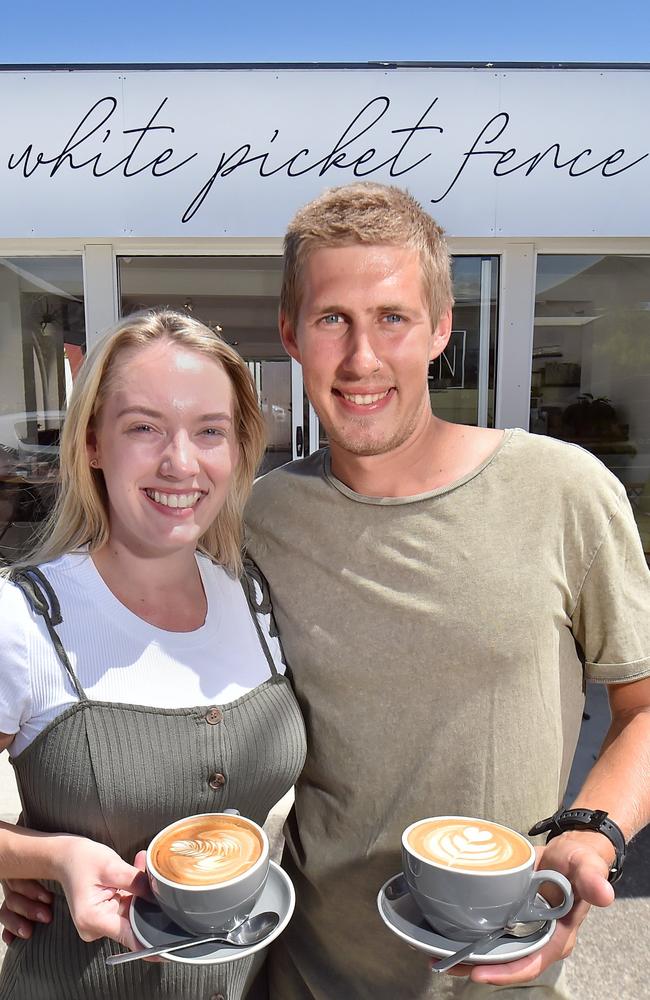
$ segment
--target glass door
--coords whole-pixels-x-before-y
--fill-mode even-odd
[[[268,446],[259,471],[260,475],[307,453],[309,434],[303,401],[302,370],[285,353],[279,337],[277,320],[281,275],[281,257],[169,257],[135,256],[118,258],[121,313],[125,315],[143,308],[163,305],[192,315],[220,334],[246,360],[256,385],[261,408],[267,424]]]

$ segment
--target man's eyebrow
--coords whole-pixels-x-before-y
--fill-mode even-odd
[[[333,314],[344,313],[345,309],[341,306],[337,305],[320,304],[316,303],[309,311],[313,314],[321,314],[326,315]]]
[[[135,404],[122,409],[117,415],[118,419],[126,415],[139,415],[148,417],[152,419],[160,419],[165,416],[159,411]],[[217,411],[217,412],[202,414],[197,418],[199,422],[232,422],[232,416],[226,412]]]

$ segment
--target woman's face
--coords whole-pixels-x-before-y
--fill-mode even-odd
[[[234,428],[233,389],[229,378],[219,363],[199,353],[162,340],[143,348],[125,350],[116,360],[108,395],[88,439],[88,456],[103,473],[108,497],[111,542],[121,544],[134,553],[147,557],[163,556],[183,549],[194,550],[198,541],[222,507],[231,486],[239,451]]]

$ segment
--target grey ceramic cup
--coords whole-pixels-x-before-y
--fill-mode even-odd
[[[409,833],[422,824],[440,819],[461,820],[470,824],[482,821],[466,817],[433,817],[410,824],[402,834],[402,849],[403,871],[410,891],[427,922],[439,933],[454,940],[474,941],[484,934],[512,923],[554,919],[566,915],[574,904],[570,882],[560,873],[552,870],[534,870],[535,852],[532,844],[519,834],[510,831],[529,847],[529,855],[525,862],[514,868],[498,871],[461,869],[437,863],[417,852],[409,843]],[[552,883],[560,888],[564,898],[562,903],[554,907],[535,899],[542,883]]]
[[[269,843],[264,830],[252,820],[240,816],[236,810],[227,810],[223,813],[200,814],[182,818],[167,826],[154,837],[147,850],[146,865],[151,890],[161,909],[178,925],[189,932],[199,934],[232,930],[249,917],[266,884],[269,867]],[[172,881],[157,871],[152,860],[153,850],[158,839],[178,824],[183,824],[192,819],[213,818],[220,815],[236,816],[238,821],[253,828],[259,836],[263,848],[260,857],[246,872],[232,879],[208,885],[190,885]]]

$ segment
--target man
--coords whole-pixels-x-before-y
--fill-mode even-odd
[[[542,865],[563,871],[572,881],[577,904],[542,951],[509,965],[475,967],[468,978],[433,977],[426,960],[391,934],[380,921],[374,900],[381,885],[400,869],[400,833],[411,821],[431,815],[476,815],[524,831],[556,810],[562,799],[579,731],[583,702],[583,675],[608,684],[613,718],[603,751],[574,805],[607,812],[628,839],[649,821],[650,695],[649,577],[623,487],[600,463],[578,448],[524,433],[463,426],[442,421],[431,412],[427,383],[428,363],[442,352],[450,336],[452,296],[448,254],[440,229],[407,194],[394,188],[362,184],[327,192],[297,213],[287,232],[280,326],[284,348],[301,363],[307,392],[328,435],[329,448],[271,473],[258,482],[249,512],[250,552],[269,580],[278,626],[307,722],[309,752],[286,829],[285,863],[297,889],[297,914],[271,954],[270,987],[272,1000],[389,1000],[443,996],[470,998],[492,992],[484,983],[509,984],[517,997],[566,997],[557,960],[570,952],[589,904],[607,906],[615,896],[607,877],[617,854],[612,839],[595,829],[573,828],[549,841]],[[533,989],[518,985],[540,976]]]
[[[602,754],[574,805],[608,812],[628,839],[650,820],[647,774],[650,766],[650,580],[624,490],[599,462],[578,448],[525,434],[451,424],[432,415],[427,386],[428,363],[442,352],[450,334],[452,297],[448,253],[440,230],[409,196],[396,188],[360,184],[327,192],[299,212],[287,232],[280,324],[284,347],[302,364],[305,386],[328,436],[329,448],[258,480],[249,511],[250,550],[270,582],[277,623],[307,723],[308,757],[286,828],[285,864],[296,886],[297,910],[288,928],[270,950],[270,1000],[420,1000],[431,997],[482,998],[492,991],[485,983],[509,984],[513,1000],[550,1000],[566,996],[558,959],[569,953],[590,903],[606,907],[615,895],[607,877],[617,852],[605,833],[582,829],[564,831],[543,850],[543,867],[560,870],[570,877],[578,901],[542,951],[508,965],[459,970],[465,975],[433,977],[427,961],[383,927],[375,903],[378,889],[400,869],[400,832],[414,820],[435,815],[475,815],[524,831],[559,808],[581,725],[584,675],[608,684],[613,718]],[[13,907],[32,917],[36,907],[11,895]],[[0,915],[8,926],[18,927],[6,908]]]

